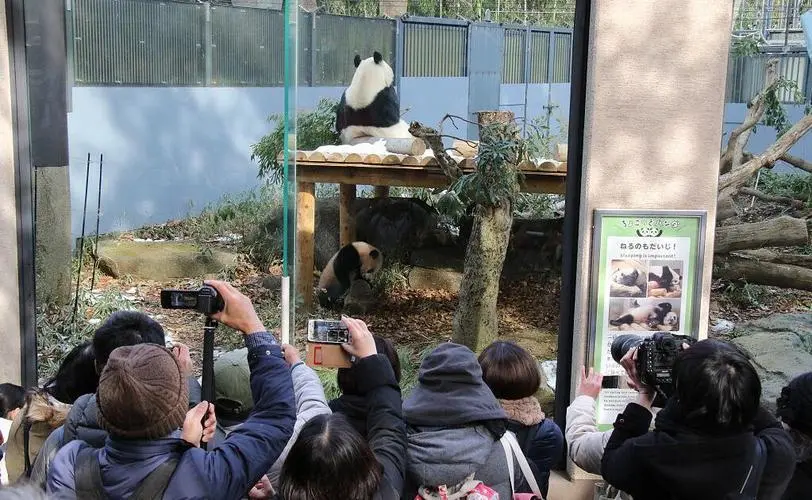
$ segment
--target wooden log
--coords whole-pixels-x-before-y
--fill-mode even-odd
[[[364,163],[378,165],[382,163],[382,156],[379,154],[374,153],[370,153],[366,155],[364,159]]]
[[[406,157],[402,159],[401,163],[402,165],[413,166],[420,166],[421,162],[420,157],[410,156],[406,156]]]
[[[809,236],[806,221],[787,216],[783,216],[767,221],[719,227],[716,231],[714,253],[722,254],[737,250],[742,250],[766,247],[795,246],[808,244]]]
[[[422,139],[414,138],[388,138],[366,137],[359,137],[350,141],[350,145],[367,144],[376,144],[382,140],[387,151],[393,153],[419,156],[425,153],[426,149],[425,143]]]
[[[812,255],[780,253],[766,249],[757,249],[753,250],[745,250],[733,253],[733,255],[751,259],[760,260],[758,261],[793,265],[812,269]]]
[[[399,155],[395,154],[387,154],[386,156],[382,157],[381,162],[381,164],[386,165],[396,165],[401,163],[401,158]]]
[[[342,247],[354,241],[355,239],[355,222],[352,210],[356,196],[356,185],[352,184],[340,184],[339,216],[340,230],[340,246]]]
[[[781,196],[770,195],[749,187],[741,187],[738,193],[753,196],[764,201],[785,204],[797,209],[803,208],[804,202],[800,200],[792,198]]]
[[[730,281],[736,281],[748,283],[812,291],[812,270],[804,267],[786,264],[767,262],[755,259],[745,258],[732,255],[717,255],[714,260],[714,278],[719,278]]]
[[[315,217],[315,184],[310,182],[298,182],[296,207],[297,213],[297,251],[295,255],[295,267],[297,275],[296,286],[297,299],[301,301],[303,311],[308,312],[312,310],[313,300],[313,290],[314,252],[315,246],[314,239]]]
[[[452,149],[461,156],[465,158],[472,158],[476,156],[478,151],[478,141],[472,141],[454,140],[452,145]]]
[[[308,152],[306,159],[306,161],[313,162],[321,162],[325,161],[325,157],[324,153],[316,151],[311,151],[313,152]]]
[[[364,161],[364,155],[358,153],[350,152],[352,153],[347,153],[344,158],[344,162],[347,163],[363,163]]]
[[[337,152],[331,152],[329,153],[325,153],[325,159],[326,161],[335,163],[336,162],[343,162],[344,158],[345,155],[341,153]]]
[[[560,162],[566,162],[568,155],[568,144],[556,144],[555,159]]]

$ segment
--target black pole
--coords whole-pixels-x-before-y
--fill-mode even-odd
[[[98,195],[97,205],[96,222],[95,232],[93,268],[91,282],[90,291],[93,291],[95,284],[95,280],[98,261],[98,242],[100,219],[101,196],[102,192],[103,159],[103,154],[100,154],[99,172]]]
[[[89,183],[89,173],[91,161],[91,154],[88,152],[86,167],[86,177],[84,199],[82,224],[79,249],[79,257],[76,286],[73,311],[71,321],[71,328],[75,324],[75,320],[78,309],[79,291],[81,272],[83,261],[84,240],[86,220],[86,213],[88,193]]]
[[[202,399],[210,404],[214,403],[214,371],[213,367],[214,363],[214,336],[217,325],[217,321],[207,316],[205,321],[203,343],[202,372]],[[201,443],[202,448],[206,448],[206,443]],[[204,422],[206,417],[204,416]]]
[[[558,339],[557,371],[556,378],[555,419],[560,428],[564,429],[566,425],[566,410],[569,405],[571,394],[574,323],[574,309],[576,294],[579,228],[579,220],[581,212],[581,201],[580,196],[582,177],[588,53],[591,0],[576,0],[572,47],[571,88],[569,121],[567,170],[565,196],[565,212],[563,230],[562,280],[560,304],[560,323]],[[566,460],[562,460],[559,465],[565,467]],[[566,457],[566,450],[562,458]]]

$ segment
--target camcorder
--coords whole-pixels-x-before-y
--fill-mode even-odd
[[[223,310],[224,306],[223,298],[218,293],[216,289],[208,285],[203,285],[199,290],[186,290],[164,289],[161,292],[161,307],[165,309],[183,309],[194,310],[207,316],[210,316]]]
[[[352,360],[349,354],[342,348],[342,344],[351,342],[351,337],[347,328],[341,320],[311,319],[308,323],[306,363],[309,367],[346,368],[352,367]]]
[[[674,391],[674,386],[671,372],[677,357],[683,348],[683,344],[693,345],[696,341],[692,336],[678,335],[665,332],[658,332],[649,337],[643,337],[632,334],[625,334],[617,336],[611,344],[611,356],[618,363],[631,349],[638,347],[636,366],[637,373],[641,383],[655,389],[656,394],[653,405],[661,408]]]

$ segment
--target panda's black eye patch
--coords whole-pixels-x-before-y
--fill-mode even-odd
[[[377,250],[373,250],[370,252],[370,256],[374,259],[377,259],[379,255],[379,251]]]
[[[373,59],[376,64],[380,63],[382,60],[382,54],[376,51],[373,54]]]
[[[360,55],[356,54],[354,58],[354,65],[356,68],[360,65],[361,61]]]

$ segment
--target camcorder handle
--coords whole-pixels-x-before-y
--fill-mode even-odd
[[[212,317],[206,315],[203,340],[202,373],[202,399],[208,402],[209,405],[214,404],[214,351],[215,330],[218,324]],[[207,443],[200,442],[203,449],[208,449]],[[202,424],[205,425],[208,412],[203,417]]]

